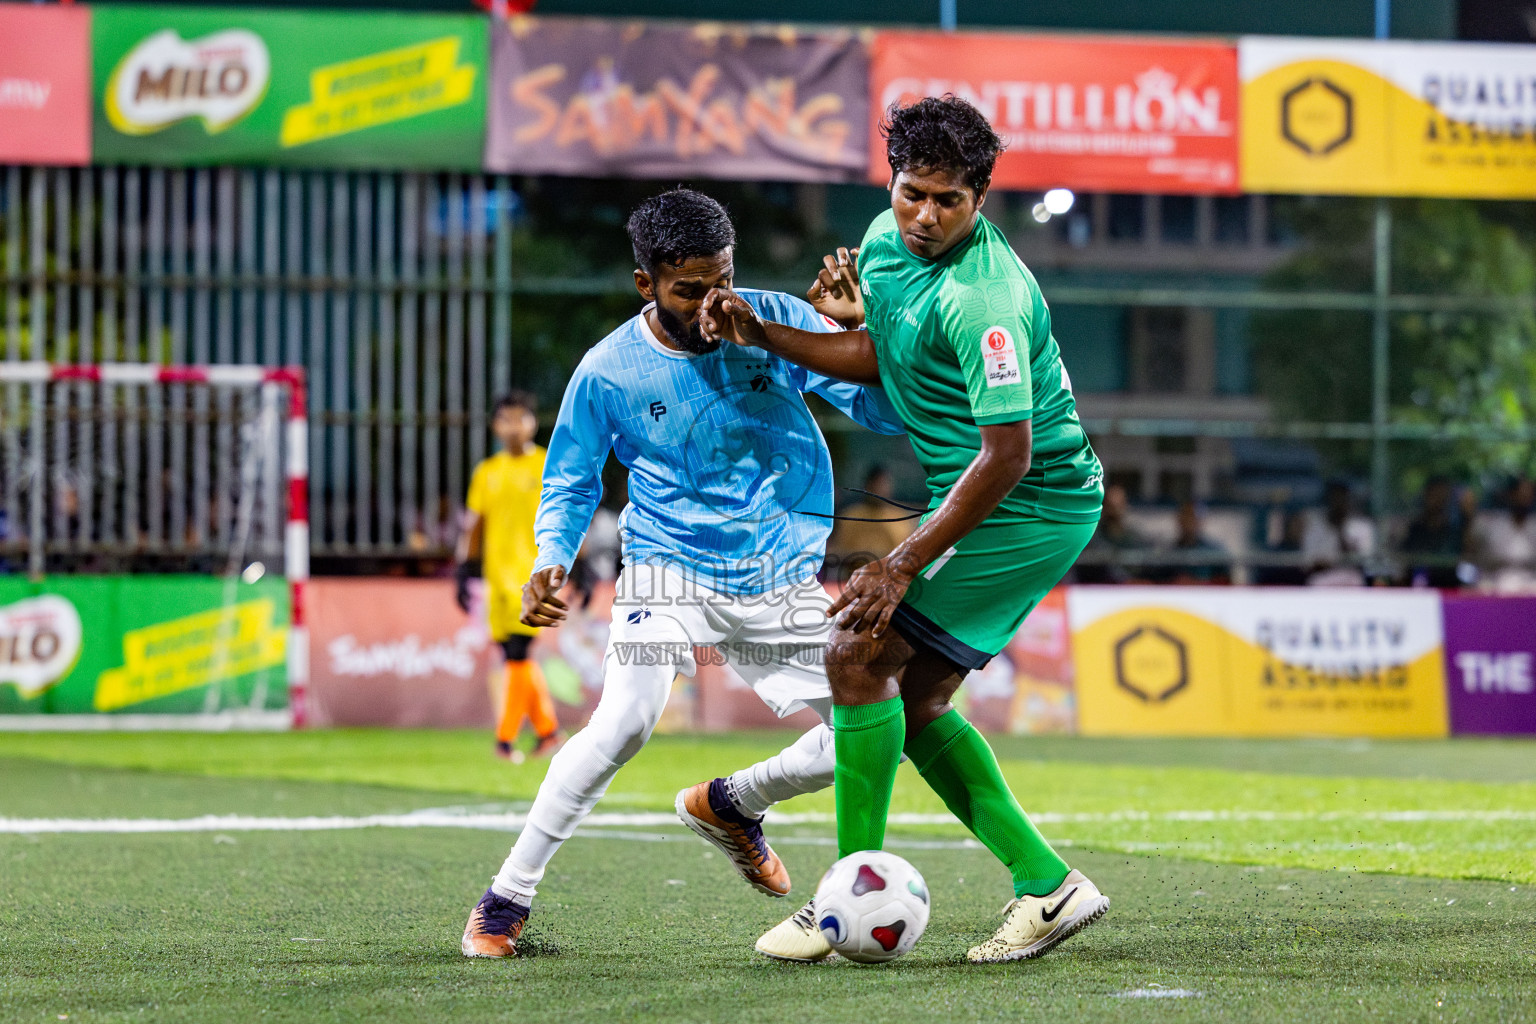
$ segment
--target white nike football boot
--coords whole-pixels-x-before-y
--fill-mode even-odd
[[[1005,920],[992,938],[968,951],[968,959],[974,963],[999,962],[1040,957],[1069,937],[1101,918],[1109,909],[1109,901],[1081,871],[1072,870],[1060,886],[1047,897],[1025,896],[1014,899],[1004,908]]]
[[[788,918],[765,933],[756,941],[755,948],[758,952],[770,958],[791,962],[808,963],[819,962],[833,954],[832,948],[817,926],[815,920],[814,899]]]

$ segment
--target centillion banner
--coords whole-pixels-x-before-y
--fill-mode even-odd
[[[1258,37],[1245,37],[1238,46],[1241,84],[1241,186],[1247,192],[1424,196],[1515,199],[1536,197],[1536,47],[1525,45],[1416,43]]]
[[[1079,731],[1085,735],[1364,736],[1445,736],[1448,731],[1439,595],[1435,593],[1360,590],[1115,587],[1073,587],[1068,598],[1077,691]]]

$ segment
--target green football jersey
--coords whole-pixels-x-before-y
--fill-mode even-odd
[[[913,255],[901,239],[890,210],[873,220],[857,257],[868,329],[876,349],[883,387],[903,422],[937,506],[981,450],[980,426],[1032,419],[1033,444],[1030,470],[1003,501],[992,518],[1024,515],[1065,522],[1090,522],[1099,515],[1103,499],[1102,468],[1081,427],[1069,378],[1051,330],[1050,313],[1037,284],[997,227],[980,215],[971,236],[934,261]]]

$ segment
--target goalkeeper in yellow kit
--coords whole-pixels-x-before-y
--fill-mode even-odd
[[[531,721],[537,735],[534,756],[550,755],[559,745],[561,736],[552,701],[538,665],[527,657],[529,646],[538,629],[520,622],[522,586],[531,574],[537,552],[533,530],[545,460],[545,450],[532,443],[537,427],[535,398],[527,393],[515,392],[496,401],[491,426],[502,450],[481,462],[473,473],[466,503],[469,515],[456,552],[457,602],[467,612],[470,606],[468,580],[478,573],[484,577],[491,638],[501,647],[505,658],[504,700],[496,731],[496,753],[503,758],[521,759],[512,748],[525,718]]]

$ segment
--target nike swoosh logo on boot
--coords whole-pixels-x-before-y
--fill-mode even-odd
[[[1076,892],[1078,887],[1074,887],[1052,908],[1048,910],[1042,911],[1041,920],[1045,923],[1050,923],[1054,920]]]

